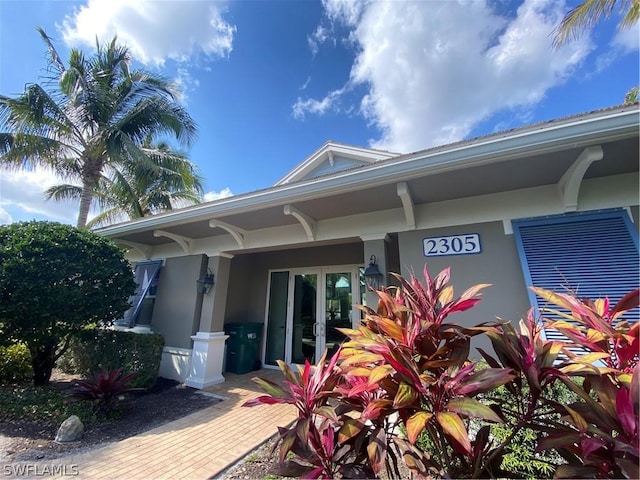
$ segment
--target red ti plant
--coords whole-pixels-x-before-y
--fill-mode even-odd
[[[306,365],[299,378],[293,375],[288,366],[279,363],[286,377],[285,388],[260,379],[255,380],[270,394],[248,402],[248,406],[264,403],[286,402],[298,405],[299,419],[291,429],[280,429],[280,456],[282,461],[289,451],[309,465],[306,476],[333,478],[338,474],[349,477],[378,476],[385,465],[399,476],[398,457],[402,457],[408,467],[423,475],[442,475],[446,470],[459,477],[457,468],[471,470],[480,475],[484,473],[482,457],[487,453],[488,437],[485,430],[472,441],[468,431],[469,418],[477,418],[491,422],[502,422],[500,415],[474,397],[506,383],[514,378],[509,369],[497,367],[479,370],[468,359],[471,337],[498,328],[494,325],[484,324],[469,328],[446,322],[448,315],[469,309],[479,301],[477,295],[485,285],[474,286],[455,299],[448,268],[432,279],[426,269],[424,284],[413,277],[408,281],[398,276],[401,287],[377,292],[380,298],[377,312],[364,307],[365,319],[358,329],[340,329],[349,339],[326,366],[324,357],[313,370]],[[432,456],[413,445],[424,430],[428,432],[436,442],[440,455]],[[278,472],[289,475],[301,473],[300,462],[290,463]]]
[[[563,414],[564,423],[550,432],[539,444],[538,450],[556,448],[567,460],[567,464],[558,468],[556,476],[560,478],[640,478],[639,409],[640,405],[639,324],[624,321],[621,317],[624,312],[638,307],[640,290],[631,291],[611,309],[608,299],[589,300],[536,288],[534,293],[563,310],[547,308],[543,311],[563,320],[549,320],[547,326],[563,333],[570,341],[562,347],[567,360],[558,365],[558,370],[564,374],[558,377],[578,396],[579,400],[569,405],[556,405],[558,412]],[[586,352],[581,355],[572,351],[576,344],[581,345]]]
[[[110,371],[104,370],[96,373],[90,378],[74,381],[74,387],[70,395],[72,400],[92,402],[95,410],[104,413],[108,413],[114,406],[119,397],[127,393],[144,390],[140,388],[131,388],[128,384],[138,376],[138,372],[133,372],[124,374],[122,368]]]
[[[362,477],[371,476],[371,471],[364,466],[363,459],[356,455],[352,455],[353,449],[343,447],[339,430],[340,422],[337,411],[329,402],[331,398],[337,396],[334,391],[340,379],[340,369],[336,366],[340,354],[339,350],[327,363],[325,353],[314,368],[307,361],[297,374],[285,362],[277,361],[285,377],[284,386],[265,379],[253,379],[267,394],[248,401],[243,405],[249,407],[262,404],[286,403],[295,405],[298,410],[298,418],[291,428],[279,427],[280,439],[279,459],[281,466],[275,473],[290,476],[301,476],[305,478],[334,478],[339,474],[343,476]],[[286,460],[289,453],[294,454],[297,460]]]
[[[542,323],[531,312],[516,328],[510,323],[484,323],[468,328],[449,321],[449,315],[467,310],[476,304],[483,285],[472,287],[456,298],[449,282],[448,268],[432,278],[425,267],[424,282],[398,277],[399,286],[378,291],[379,302],[377,312],[364,306],[365,318],[357,329],[340,329],[349,338],[329,361],[324,355],[315,367],[306,364],[296,375],[285,363],[278,362],[285,375],[284,386],[261,379],[254,379],[268,394],[246,403],[247,407],[263,403],[292,403],[298,407],[298,418],[291,428],[280,428],[280,468],[276,474],[309,478],[377,478],[385,468],[389,476],[406,477],[398,463],[423,478],[480,478],[513,477],[514,473],[502,470],[503,458],[513,440],[522,429],[534,429],[539,435],[538,450],[555,449],[567,463],[556,470],[556,477],[617,477],[638,478],[638,405],[640,393],[638,358],[638,328],[619,319],[622,312],[638,305],[638,292],[629,295],[611,310],[606,300],[584,301],[539,289],[535,293],[565,309],[564,320],[546,323],[589,350],[586,356],[575,356],[567,343],[545,340]],[[480,351],[490,367],[483,368],[469,358],[471,337],[484,334],[490,336],[495,355]],[[576,394],[578,400],[566,406],[557,402],[550,393],[552,386],[560,380]],[[490,424],[506,422],[512,433],[500,444],[491,436]],[[513,405],[498,404],[494,392],[503,385],[516,399]],[[429,444],[425,451],[417,440],[426,436]],[[293,460],[284,461],[292,453]]]

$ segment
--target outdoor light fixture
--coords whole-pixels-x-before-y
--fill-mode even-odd
[[[197,280],[198,290],[201,293],[206,294],[210,292],[214,284],[214,275],[208,267],[207,269],[207,274],[203,273],[201,277]]]
[[[378,267],[376,263],[376,255],[371,255],[368,265],[364,272],[364,276],[368,287],[372,289],[380,289],[383,279],[384,275],[380,272]]]

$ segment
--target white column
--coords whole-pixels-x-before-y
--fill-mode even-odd
[[[193,340],[193,347],[191,359],[191,365],[189,375],[185,381],[186,386],[200,389],[208,387],[225,381],[222,371],[225,347],[224,349],[225,341],[228,337],[224,332],[196,332],[198,333],[190,338]]]
[[[201,389],[225,381],[222,371],[225,351],[225,340],[229,337],[223,333],[228,280],[229,279],[231,255],[221,254],[209,258],[207,267],[214,273],[214,285],[211,292],[204,295],[203,300],[200,320],[199,331],[192,337],[193,347],[189,374],[184,383],[188,386]]]

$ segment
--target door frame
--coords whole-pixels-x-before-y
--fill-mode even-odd
[[[322,335],[316,338],[316,361],[325,349],[326,341],[326,275],[334,273],[350,273],[352,286],[351,324],[352,328],[356,328],[360,321],[359,310],[354,306],[362,303],[360,287],[360,273],[363,265],[352,264],[342,265],[314,266],[290,268],[276,268],[268,270],[267,286],[264,318],[265,326],[262,347],[261,361],[264,368],[278,369],[276,365],[269,365],[265,363],[269,315],[269,307],[272,272],[289,272],[287,295],[287,316],[285,324],[285,360],[290,366],[292,357],[293,315],[293,300],[295,285],[295,276],[303,274],[317,274],[318,284],[316,291],[316,323],[322,324]]]

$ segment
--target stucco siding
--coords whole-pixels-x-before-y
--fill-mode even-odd
[[[161,273],[158,284],[158,291],[151,326],[153,331],[165,335],[165,346],[190,349],[191,345],[191,337],[198,329],[202,298],[202,294],[198,293],[196,281],[199,277],[206,256],[200,255],[183,257],[167,258]]]
[[[483,290],[481,302],[472,309],[465,312],[453,314],[449,320],[465,325],[494,321],[498,317],[508,320],[517,321],[528,312],[529,305],[523,276],[513,235],[505,235],[502,223],[493,222],[466,226],[405,232],[398,234],[401,269],[402,276],[408,276],[413,272],[419,279],[423,279],[423,269],[426,264],[432,277],[447,267],[451,267],[451,281],[457,295],[473,285],[484,283],[492,284]],[[456,235],[479,233],[482,251],[478,254],[426,257],[423,252],[423,238]],[[481,341],[474,341],[473,347],[490,348],[490,342],[485,338]]]

